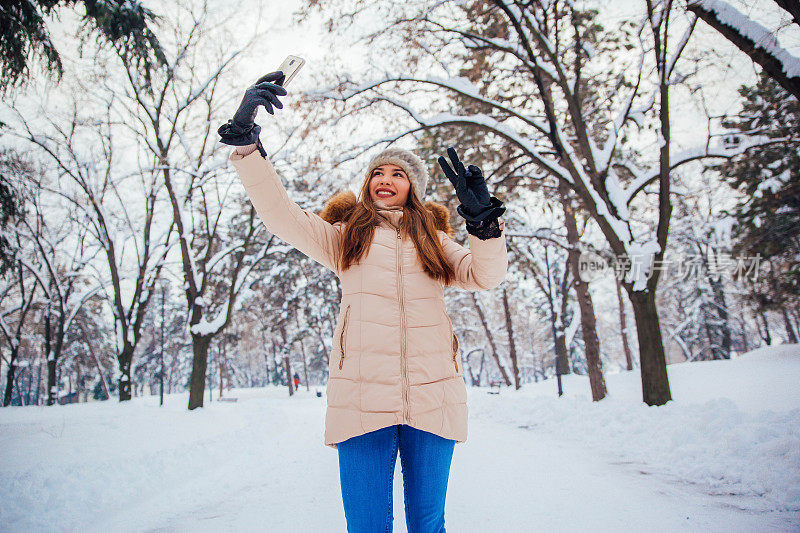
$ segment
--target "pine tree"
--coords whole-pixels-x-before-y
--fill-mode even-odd
[[[763,72],[755,87],[743,86],[739,91],[744,99],[742,111],[733,119],[723,124],[738,133],[766,135],[777,142],[754,148],[716,167],[728,183],[742,195],[736,207],[728,211],[737,221],[734,237],[733,255],[760,256],[766,267],[759,270],[757,281],[749,295],[756,309],[761,311],[778,310],[786,304],[794,304],[800,294],[800,179],[800,102]],[[741,142],[738,135],[733,135],[732,142]]]
[[[4,275],[15,261],[17,246],[11,237],[9,226],[19,222],[25,217],[24,201],[19,189],[20,175],[33,172],[31,168],[15,151],[5,149],[0,152],[0,276]]]
[[[63,72],[61,57],[51,40],[45,20],[47,16],[57,15],[60,8],[83,8],[82,20],[85,35],[97,35],[98,41],[109,43],[126,62],[134,63],[140,68],[145,85],[149,87],[152,72],[159,66],[166,64],[165,54],[150,24],[156,20],[154,13],[137,0],[21,0],[13,2],[5,2],[0,12],[0,50],[2,57],[0,64],[0,91],[4,92],[27,78],[30,71],[29,64],[33,56],[40,55],[44,58],[46,72],[60,79]]]

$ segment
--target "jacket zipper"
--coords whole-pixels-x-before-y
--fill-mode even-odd
[[[407,410],[407,373],[405,357],[405,317],[403,295],[402,266],[401,249],[402,240],[400,230],[396,227],[397,240],[396,257],[399,277],[398,292],[400,306],[401,322],[401,365],[403,408],[403,422],[405,423],[408,415]]]
[[[340,354],[341,352],[340,361],[338,367],[341,371],[345,355],[344,346],[344,342],[347,324],[347,321],[350,309],[350,305],[348,305],[345,313],[345,317],[344,317],[342,330],[340,336]]]

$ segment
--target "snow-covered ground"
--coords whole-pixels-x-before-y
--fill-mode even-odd
[[[556,398],[554,379],[489,396],[486,390],[469,389],[470,421],[468,442],[456,446],[447,498],[446,525],[452,532],[523,531],[799,531],[800,521],[800,345],[760,349],[734,360],[673,365],[668,368],[674,401],[659,408],[641,404],[638,372],[606,376],[610,397],[599,403],[591,402],[585,377],[565,376],[565,397]],[[345,531],[335,450],[322,445],[324,399],[304,390],[290,399],[283,388],[232,391],[238,403],[214,402],[202,410],[186,411],[187,395],[170,395],[162,409],[156,397],[139,398],[126,404],[102,403],[0,409],[0,531]],[[395,473],[395,531],[405,531],[400,464]]]

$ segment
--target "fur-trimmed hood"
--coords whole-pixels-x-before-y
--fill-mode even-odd
[[[329,199],[323,209],[318,213],[321,218],[332,224],[344,220],[357,204],[357,199],[354,193],[347,189],[336,194]],[[450,211],[443,205],[433,201],[427,201],[423,205],[433,214],[436,228],[443,231],[451,238],[454,236],[454,231],[450,224]]]

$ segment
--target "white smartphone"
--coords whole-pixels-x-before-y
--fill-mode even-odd
[[[305,64],[305,60],[298,56],[288,55],[277,70],[282,71],[286,78],[281,86],[286,87],[299,71],[301,67]]]

